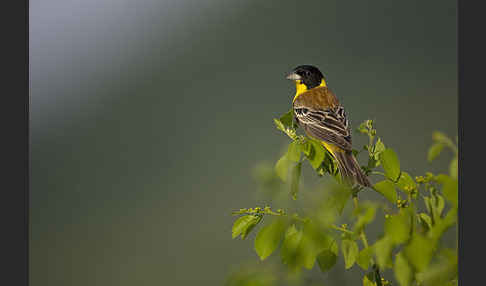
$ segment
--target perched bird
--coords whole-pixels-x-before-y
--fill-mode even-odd
[[[357,161],[352,152],[352,145],[351,134],[346,114],[343,107],[339,102],[335,95],[327,86],[326,80],[318,68],[310,65],[302,65],[295,68],[287,75],[287,79],[294,81],[296,86],[296,92],[292,104],[294,115],[299,126],[303,128],[306,134],[310,137],[320,141],[325,148],[331,153],[338,163],[338,168],[344,181],[352,185],[359,184],[363,186],[372,186],[367,177],[362,171]]]

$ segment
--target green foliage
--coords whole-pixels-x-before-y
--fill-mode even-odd
[[[396,244],[400,244],[404,243],[409,239],[411,224],[411,219],[405,212],[400,212],[400,213],[390,216],[385,220],[384,228],[386,237],[388,237],[392,243]]]
[[[458,205],[458,179],[447,178],[446,179],[443,183],[443,194],[446,199],[452,204],[452,207],[457,209]]]
[[[394,272],[396,278],[400,286],[407,286],[411,285],[413,278],[413,271],[409,263],[406,259],[402,253],[398,253],[395,257]]]
[[[379,158],[382,165],[388,178],[394,182],[395,182],[399,179],[400,173],[400,163],[397,155],[392,149],[388,148],[381,152]]]
[[[320,167],[326,156],[326,152],[322,147],[320,143],[314,140],[308,139],[306,147],[307,152],[304,151],[305,154],[308,160],[312,167],[316,170]]]
[[[364,271],[368,270],[371,265],[371,261],[373,254],[373,249],[369,247],[365,247],[360,251],[356,260],[356,262]]]
[[[345,264],[345,268],[347,269],[351,268],[354,264],[357,258],[359,251],[358,245],[355,241],[347,239],[343,239],[341,243],[341,247]]]
[[[302,241],[303,232],[301,229],[297,229],[294,224],[286,230],[284,240],[282,246],[281,254],[282,262],[288,265],[294,266],[298,265],[298,258],[299,260],[298,254],[299,254],[298,250],[300,245]]]
[[[375,254],[376,260],[377,263],[380,269],[390,268],[391,258],[391,254],[393,247],[393,242],[390,237],[385,236],[375,242],[376,243],[372,246]]]
[[[410,175],[406,172],[401,172],[399,179],[396,185],[397,185],[398,188],[405,192],[411,192],[415,190],[416,190],[417,186],[415,182]]]
[[[336,253],[329,249],[322,251],[317,257],[318,264],[320,269],[323,273],[328,271],[336,264],[337,260],[337,253]]]
[[[285,229],[285,222],[279,218],[274,220],[271,224],[264,226],[258,233],[255,239],[254,247],[257,253],[261,260],[264,260],[276,250],[283,236]]]
[[[432,257],[434,250],[435,246],[435,242],[432,240],[417,233],[414,233],[410,243],[404,248],[404,253],[413,268],[418,272],[423,272],[427,267]]]
[[[427,159],[430,163],[432,161],[437,157],[438,157],[442,150],[443,150],[444,146],[443,144],[439,143],[435,143],[435,144],[431,146],[428,152]]]
[[[330,251],[336,255],[337,249],[332,246],[333,242],[331,238],[324,233],[321,233],[312,222],[307,222],[300,228],[295,227],[295,225],[290,226],[287,230],[281,252],[282,262],[288,266],[293,271],[298,271],[303,267],[308,269],[312,269],[319,254],[321,254],[325,251]]]
[[[242,239],[245,239],[252,229],[259,223],[262,218],[262,216],[258,215],[247,215],[241,217],[237,220],[235,222],[232,229],[232,237],[233,239],[239,236],[240,234]]]
[[[284,182],[288,182],[287,181],[289,171],[290,163],[291,163],[289,159],[288,158],[287,154],[286,154],[280,158],[277,162],[275,166],[275,170],[280,179]]]
[[[296,200],[297,198],[297,194],[299,189],[300,175],[301,175],[302,163],[300,162],[292,168],[291,177],[291,194],[293,199]]]
[[[378,285],[373,281],[375,280],[374,277],[373,273],[369,272],[371,273],[369,273],[363,277],[363,286],[374,286]]]
[[[373,186],[373,189],[381,194],[392,203],[395,203],[397,199],[397,195],[394,184],[390,181],[388,180],[384,180],[377,183]]]
[[[301,153],[301,144],[297,141],[293,141],[293,142],[289,144],[288,150],[287,152],[287,156],[289,160],[294,162],[298,162],[300,161]]]
[[[353,232],[356,233],[360,233],[365,227],[367,225],[373,221],[375,217],[376,211],[378,205],[373,203],[368,202],[360,205],[355,209],[354,213],[357,218],[353,228]]]
[[[247,266],[242,264],[239,269],[230,273],[226,280],[224,285],[229,286],[277,286],[278,278],[277,274],[275,272],[275,268],[270,265],[265,265],[262,270],[262,267],[256,267],[253,265]]]
[[[265,260],[275,252],[279,252],[278,257],[287,271],[301,277],[304,269],[318,268],[323,272],[327,272],[337,265],[341,255],[346,269],[351,269],[356,263],[363,271],[363,285],[387,285],[391,283],[381,276],[389,268],[399,286],[413,285],[422,286],[454,285],[457,281],[457,251],[446,247],[440,241],[445,232],[457,223],[458,192],[457,145],[440,131],[432,134],[433,143],[426,155],[427,161],[432,162],[447,150],[452,150],[453,157],[447,168],[446,174],[427,174],[414,177],[408,172],[401,169],[399,157],[392,148],[386,146],[378,134],[371,119],[361,123],[357,131],[368,136],[368,142],[361,150],[352,150],[357,157],[366,149],[368,161],[362,168],[366,175],[377,177],[372,189],[385,198],[386,202],[358,202],[358,196],[361,191],[369,191],[360,186],[350,187],[342,184],[335,160],[320,142],[306,136],[298,134],[291,110],[274,121],[277,129],[285,133],[290,140],[287,150],[272,168],[260,166],[256,177],[260,187],[273,190],[288,188],[289,204],[294,204],[298,194],[304,198],[309,194],[302,193],[300,180],[306,160],[317,176],[330,178],[327,184],[316,191],[322,195],[310,198],[312,206],[305,209],[305,216],[279,209],[274,212],[270,207],[241,209],[232,214],[241,216],[233,223],[232,238],[246,239],[252,230],[259,228],[254,243],[255,250],[261,261]],[[385,213],[385,218],[381,226],[382,234],[377,240],[369,243],[365,232],[369,224],[378,224],[377,217]],[[229,285],[275,285],[275,279],[262,282],[258,278],[246,280],[231,279],[238,282]],[[353,209],[349,217],[343,216],[343,211],[352,197]],[[345,223],[337,224],[344,219],[349,220],[350,227]],[[274,217],[273,221],[267,222],[263,217]]]

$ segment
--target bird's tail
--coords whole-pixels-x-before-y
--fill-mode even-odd
[[[363,172],[352,152],[340,151],[336,152],[333,152],[333,154],[336,159],[338,163],[338,168],[344,181],[345,181],[353,185],[356,183],[366,187],[370,187],[372,186],[366,175]]]

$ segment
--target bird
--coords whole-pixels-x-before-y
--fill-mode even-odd
[[[321,72],[317,67],[310,65],[300,65],[291,70],[285,78],[295,82],[296,92],[292,101],[292,108],[295,119],[299,127],[303,129],[307,136],[321,143],[337,161],[338,169],[344,182],[352,186],[360,185],[364,187],[372,187],[368,178],[363,172],[352,151],[352,138],[348,118],[344,109],[335,95],[329,88],[325,78]]]

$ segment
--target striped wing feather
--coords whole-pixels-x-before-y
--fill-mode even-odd
[[[326,142],[335,145],[340,148],[347,151],[351,151],[352,147],[351,136],[345,111],[338,101],[334,94],[328,88],[323,87],[307,91],[297,97],[293,104],[294,113],[299,125],[303,127],[307,134],[312,137]]]

